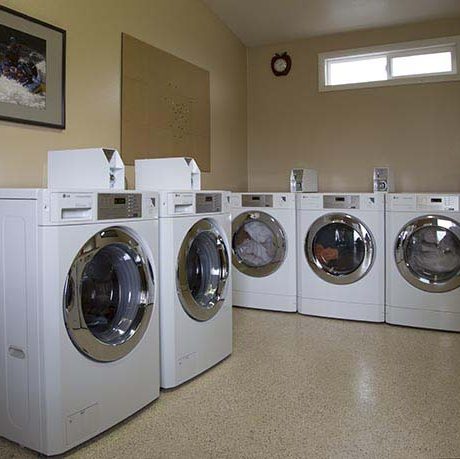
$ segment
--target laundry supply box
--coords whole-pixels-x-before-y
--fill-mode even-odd
[[[117,189],[121,190],[125,189],[125,167],[120,155],[115,148],[98,148],[77,149],[69,150],[57,150],[48,152],[48,188],[53,189]]]
[[[201,190],[201,172],[196,162],[193,158],[185,157],[169,157],[167,158],[144,159],[135,161],[135,171],[136,189],[149,190],[153,189],[160,190]]]

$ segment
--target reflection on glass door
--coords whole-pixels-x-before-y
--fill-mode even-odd
[[[139,243],[129,234],[118,228],[110,228],[97,234],[86,243],[74,260],[67,278],[64,295],[64,312],[67,330],[75,346],[83,353],[89,357],[99,361],[109,361],[116,360],[126,355],[136,346],[148,326],[153,306],[153,283],[151,267]]]
[[[308,262],[317,275],[328,282],[342,284],[355,282],[362,278],[369,270],[374,258],[375,246],[372,236],[364,224],[356,218],[343,214],[328,214],[315,221],[308,232],[305,245],[305,254]]]
[[[265,212],[253,211],[241,214],[233,220],[233,236],[232,240],[233,254],[233,265],[241,272],[253,277],[262,277],[267,276],[275,272],[282,264],[286,256],[286,237],[283,229],[277,220]]]
[[[413,220],[401,230],[396,243],[395,256],[398,268],[403,277],[416,287],[429,292],[445,292],[457,288],[460,284],[460,234],[459,225],[454,221],[446,217],[428,216]]]
[[[198,321],[206,321],[215,316],[223,305],[225,288],[229,272],[229,262],[226,244],[216,224],[207,218],[196,223],[187,234],[181,246],[178,261],[178,294],[183,307],[189,316]]]

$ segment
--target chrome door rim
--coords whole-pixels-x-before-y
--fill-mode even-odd
[[[232,240],[235,235],[244,225],[247,221],[259,221],[265,224],[271,230],[275,237],[276,241],[276,252],[274,257],[274,261],[262,266],[248,266],[237,254],[232,241],[232,262],[234,267],[242,273],[252,277],[266,277],[276,272],[283,264],[285,260],[287,252],[287,240],[285,232],[281,224],[272,216],[265,212],[259,211],[246,211],[234,218],[232,225]]]
[[[316,274],[322,279],[333,284],[350,284],[358,281],[367,275],[373,265],[375,258],[375,241],[373,235],[364,223],[356,217],[347,214],[335,213],[321,216],[313,222],[308,231],[305,240],[304,252],[309,265]],[[313,252],[313,243],[318,232],[323,228],[334,223],[344,224],[359,234],[364,243],[364,258],[358,267],[349,274],[335,275],[324,270],[322,265]]]
[[[64,322],[71,341],[82,354],[96,361],[103,362],[111,362],[123,358],[135,348],[143,337],[149,325],[154,305],[154,284],[152,267],[140,243],[127,230],[117,227],[111,227],[98,232],[85,243],[74,259],[65,282],[63,307],[64,313]],[[115,243],[123,244],[135,253],[137,257],[136,264],[142,285],[142,301],[138,306],[138,318],[124,340],[116,344],[105,343],[94,336],[85,321],[81,300],[81,278],[85,266],[90,263],[101,249]],[[73,295],[71,299],[67,298],[68,289],[72,288],[70,284],[73,284]]]
[[[183,240],[179,251],[177,263],[177,293],[182,306],[185,312],[193,319],[202,322],[207,321],[214,317],[222,307],[225,300],[225,290],[229,274],[229,260],[226,243],[215,223],[209,219],[203,219],[196,222],[187,233]],[[197,303],[190,290],[187,275],[187,269],[186,262],[188,253],[196,237],[202,232],[206,232],[212,236],[215,242],[221,265],[218,284],[213,300],[206,308]]]
[[[413,286],[421,290],[432,293],[439,293],[448,292],[460,287],[460,270],[448,280],[443,282],[434,282],[429,279],[420,277],[411,269],[410,265],[406,260],[406,251],[410,238],[415,232],[425,228],[434,227],[438,227],[453,234],[456,238],[460,240],[460,227],[459,223],[448,217],[433,215],[427,215],[413,219],[402,228],[397,237],[394,248],[394,255],[396,264],[399,271],[403,278]]]

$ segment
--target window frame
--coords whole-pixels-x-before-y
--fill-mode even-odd
[[[393,86],[399,85],[454,81],[460,80],[460,35],[441,38],[397,43],[385,45],[320,53],[318,57],[319,92],[324,92],[366,88]],[[383,56],[387,57],[387,71],[388,79],[383,80],[333,85],[327,85],[328,78],[326,73],[330,71],[330,64],[335,61],[352,61]],[[439,52],[452,52],[452,71],[421,74],[410,76],[392,76],[392,59],[396,57],[403,57],[424,54],[429,54]]]

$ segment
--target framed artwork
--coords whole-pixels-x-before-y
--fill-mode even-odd
[[[65,63],[66,31],[5,7],[0,6],[0,120],[65,129]]]
[[[210,99],[210,72],[169,53],[124,33],[122,37],[122,91],[121,136],[122,155],[125,165],[133,165],[136,159],[185,156],[194,158],[203,172],[211,172],[211,122]]]

